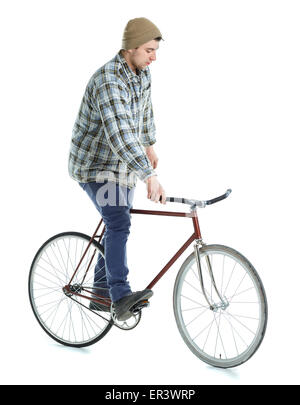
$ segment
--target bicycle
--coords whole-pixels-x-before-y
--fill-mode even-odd
[[[266,294],[260,277],[250,262],[239,252],[229,247],[215,244],[208,245],[203,242],[196,210],[226,199],[231,192],[229,188],[225,194],[210,200],[199,201],[182,198],[168,197],[166,201],[187,204],[190,208],[189,212],[178,212],[131,209],[131,214],[155,215],[192,218],[194,232],[151,282],[145,287],[151,290],[161,278],[190,245],[194,242],[194,250],[185,260],[179,270],[175,281],[173,293],[173,306],[176,323],[183,340],[192,352],[203,361],[213,366],[223,368],[235,367],[245,362],[256,352],[264,337],[267,324],[268,311]],[[82,347],[94,344],[104,337],[113,325],[124,330],[134,329],[140,321],[143,308],[149,306],[149,300],[140,302],[131,309],[132,317],[126,321],[121,322],[116,319],[111,301],[101,288],[95,289],[93,284],[95,268],[99,259],[105,257],[104,249],[100,242],[105,232],[105,227],[101,218],[92,237],[76,232],[65,232],[53,236],[42,245],[34,257],[29,274],[29,296],[32,309],[37,320],[45,332],[56,341],[64,345],[75,347]],[[105,312],[89,309],[89,302],[101,304],[107,307]],[[102,224],[104,228],[98,236]]]

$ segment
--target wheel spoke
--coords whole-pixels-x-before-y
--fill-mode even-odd
[[[238,294],[233,295],[228,298],[228,299],[231,303],[233,301],[231,301],[233,297],[236,297],[246,292],[250,292],[248,291],[253,290],[255,289],[253,286],[248,288],[247,289],[242,291],[243,292],[239,292]]]
[[[183,295],[181,295],[182,297],[188,299],[188,300],[193,302],[194,303],[198,304],[199,306],[204,308],[208,308],[208,306],[204,306],[202,305],[198,302],[194,300],[193,300],[190,298]]]
[[[226,352],[221,335],[220,329],[221,315],[221,311],[219,314],[219,321],[217,324],[216,318],[214,313],[214,320],[216,324],[217,328],[217,333],[215,346],[214,357],[216,357],[216,352],[218,339],[219,337],[223,348],[223,350],[225,355],[225,359],[226,357],[227,359]]]
[[[211,328],[211,327],[214,322],[214,320],[213,320],[209,322],[210,323],[206,325],[194,338],[192,338],[193,341],[197,338],[209,327]]]
[[[235,268],[237,264],[237,262],[235,262],[234,266],[231,273],[227,284],[223,295],[225,296],[227,289],[232,278]]]
[[[37,273],[34,275],[40,277],[54,285],[59,287],[62,288],[63,284],[57,284],[57,283],[53,281],[38,273]],[[40,265],[39,267],[43,270],[43,269]]]
[[[239,356],[239,353],[236,340],[234,332],[236,332],[239,337],[243,340],[240,336],[239,334],[233,326],[231,322],[230,321],[225,315],[224,318],[225,319],[226,319],[230,326],[231,330],[234,343],[236,350],[237,356]]]
[[[41,260],[43,261],[51,267],[55,273],[58,279],[60,279],[61,278],[57,275],[57,271],[64,279],[65,277],[65,273],[60,270],[55,266],[53,265],[52,261],[49,256],[47,250],[45,250],[45,254],[47,257],[48,261],[42,256],[41,255]],[[61,282],[64,283],[65,281],[65,280]]]
[[[208,340],[208,338],[210,335],[211,329],[213,325],[214,321],[214,320],[210,322],[210,323],[203,331],[209,326],[209,328],[204,344],[202,348],[203,353],[204,352],[206,344]],[[198,334],[197,338],[199,336]],[[194,338],[193,340],[195,340]]]
[[[206,309],[200,313],[189,322],[185,325],[187,327],[189,325],[205,313],[208,309],[208,308]]]

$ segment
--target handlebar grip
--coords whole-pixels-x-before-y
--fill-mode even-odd
[[[176,197],[166,197],[166,201],[169,202],[185,203],[188,203],[188,200],[184,198]],[[161,203],[162,197],[162,196],[160,196],[159,200]]]
[[[222,195],[213,199],[209,200],[206,201],[206,205],[210,205],[217,202],[222,200],[228,197],[229,195],[232,191],[231,189],[228,189],[225,194]]]
[[[187,203],[188,200],[184,198],[176,197],[166,197],[166,201],[172,202],[183,203]]]

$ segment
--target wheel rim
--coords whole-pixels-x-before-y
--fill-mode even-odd
[[[215,306],[215,311],[210,310],[201,289],[196,261],[193,255],[186,265],[179,280],[177,287],[175,310],[176,319],[183,338],[194,353],[203,360],[212,365],[222,367],[232,367],[246,361],[255,351],[261,342],[265,326],[265,303],[263,292],[257,279],[256,272],[251,270],[251,266],[243,257],[239,258],[233,252],[217,249],[209,249],[208,251],[200,250],[200,259],[206,294],[209,299]],[[217,287],[223,300],[229,304],[227,308],[222,307],[222,302],[213,288],[206,261],[207,256],[209,257]]]
[[[69,235],[59,235],[45,243],[36,256],[33,262],[30,274],[29,287],[30,300],[34,313],[44,330],[56,340],[63,344],[77,346],[85,346],[98,339],[111,327],[111,317],[110,312],[93,312],[88,308],[90,300],[74,294],[66,295],[63,290],[70,280],[89,242],[88,237]],[[71,284],[72,291],[91,297],[95,296],[91,294],[93,287],[94,273],[100,251],[98,247],[92,244],[81,264]],[[83,280],[88,264],[90,266],[83,282]],[[102,288],[102,292],[107,294],[107,290]]]

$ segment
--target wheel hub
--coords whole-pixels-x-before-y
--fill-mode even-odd
[[[72,285],[68,285],[64,287],[63,286],[63,291],[65,295],[69,297],[76,293],[76,294],[81,292],[82,290],[82,286],[79,284],[74,284]]]
[[[226,297],[224,296],[222,301],[216,304],[214,304],[211,306],[211,310],[215,312],[217,312],[219,309],[226,310],[229,305],[229,303]]]

